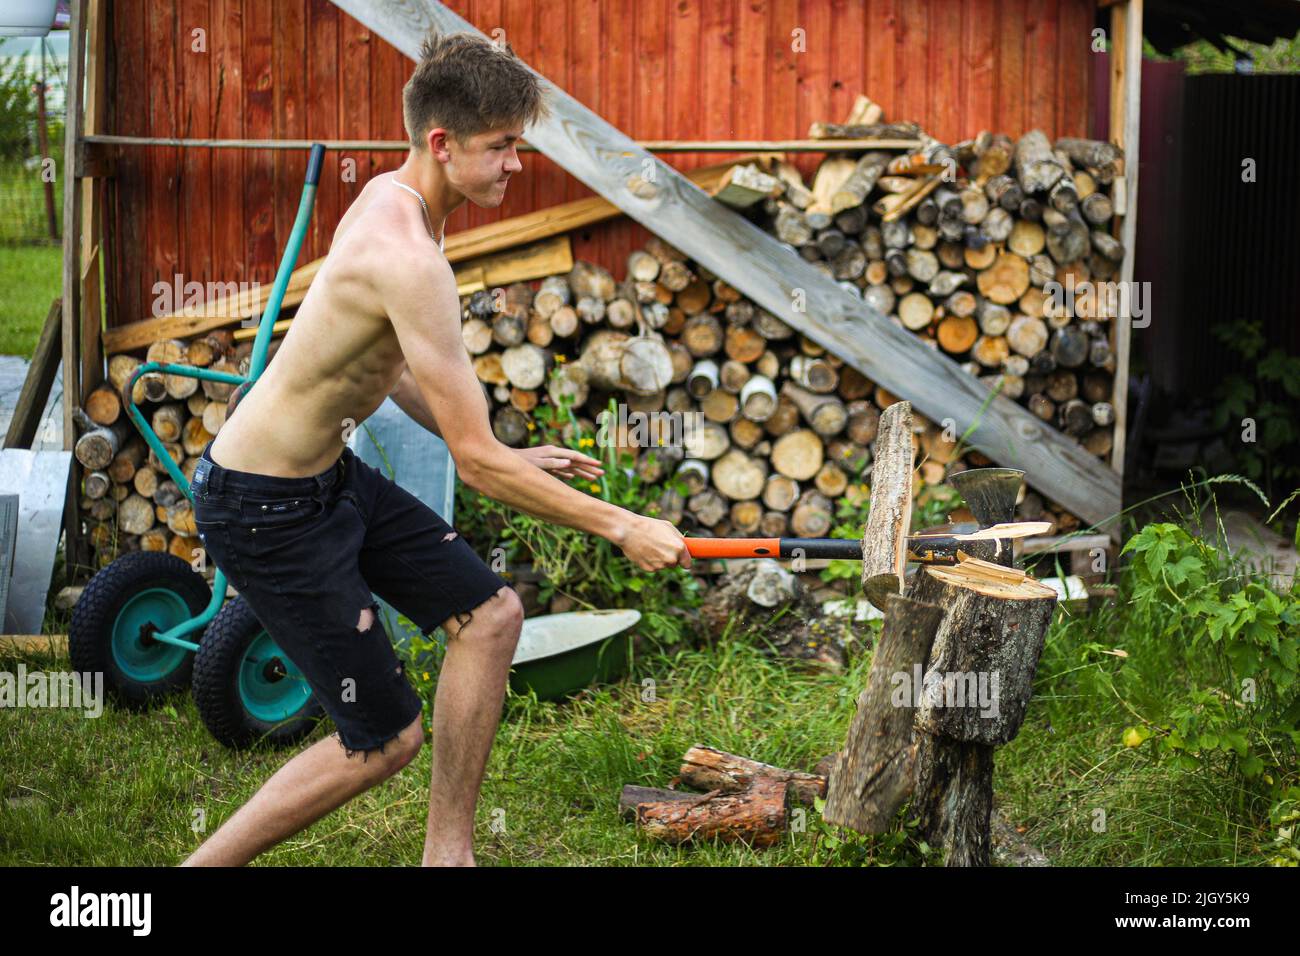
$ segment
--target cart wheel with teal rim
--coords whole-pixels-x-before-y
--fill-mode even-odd
[[[106,693],[121,705],[141,709],[155,700],[185,688],[190,682],[194,658],[184,647],[153,640],[153,636],[199,616],[208,604],[212,593],[202,576],[182,559],[166,552],[130,552],[118,558],[91,578],[73,610],[69,633],[69,650],[72,668],[79,672],[103,672]]]
[[[237,596],[225,604],[207,627],[195,656],[192,691],[201,719],[214,738],[230,748],[241,748],[263,741],[276,745],[292,744],[310,733],[324,713],[302,673],[267,632],[247,603]]]

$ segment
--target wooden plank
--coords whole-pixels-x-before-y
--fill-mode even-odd
[[[303,60],[307,45],[306,4],[298,0],[290,3],[274,3],[275,25],[272,46],[274,136],[301,138],[307,133],[307,113],[314,105],[308,103],[304,84],[307,64]],[[280,151],[274,154],[273,197],[275,249],[275,266],[279,262],[295,220],[306,171],[307,155],[305,151]],[[317,257],[307,247],[311,237],[309,233],[298,254],[307,261]]]
[[[339,41],[340,89],[337,104],[340,136],[361,139],[369,135],[370,127],[369,99],[367,94],[372,35],[364,25],[349,17],[342,17],[340,21]],[[357,197],[370,177],[371,152],[358,149],[340,154],[340,212],[346,210]]]
[[[929,114],[929,92],[930,80],[928,69],[930,51],[929,22],[930,0],[901,0],[899,12],[899,42],[895,49],[897,96],[897,117],[917,122],[924,128],[932,127],[933,118]]]
[[[1057,0],[1033,0],[1029,3],[1026,20],[1023,25],[1026,37],[1026,57],[1022,80],[1027,92],[1026,129],[1042,129],[1051,141],[1058,135],[1056,118],[1057,96]]]
[[[1124,150],[1124,187],[1126,195],[1126,214],[1113,222],[1112,229],[1124,244],[1125,254],[1120,273],[1120,281],[1132,289],[1136,249],[1137,195],[1138,184],[1143,0],[1128,0],[1112,8],[1111,90],[1110,127],[1112,140]],[[1130,357],[1132,320],[1122,318],[1112,322],[1112,345],[1117,359],[1112,401],[1115,411],[1114,436],[1111,455],[1111,467],[1122,482],[1126,449],[1127,398]],[[1144,298],[1144,305],[1149,309],[1151,303]],[[1148,314],[1143,321],[1151,321]]]
[[[306,110],[306,130],[310,138],[318,141],[338,137],[340,133],[339,118],[340,83],[338,57],[340,11],[326,0],[311,0],[308,15],[307,73],[310,108]],[[326,254],[330,246],[334,229],[341,218],[339,153],[327,152],[324,159],[308,235],[304,245],[303,256],[310,261]]]
[[[163,146],[149,157],[145,213],[145,233],[148,258],[145,264],[146,288],[151,289],[154,283],[161,281],[171,285],[180,267],[180,231],[178,225],[180,205],[176,200],[181,159],[178,149]],[[167,135],[178,135],[182,132],[177,123],[176,54],[176,37],[178,11],[170,4],[147,4],[147,45],[149,60],[147,111],[151,132]],[[150,291],[147,301],[152,302],[156,296]]]
[[[210,59],[212,38],[209,33],[212,17],[211,0],[185,0],[180,4],[177,34],[178,80],[178,132],[185,136],[209,134],[211,119]],[[187,281],[215,281],[213,258],[212,150],[181,150],[179,211],[183,227],[180,231],[180,270]],[[195,29],[203,29],[199,38],[193,34]]]
[[[867,16],[867,31],[865,56],[867,67],[866,87],[864,92],[881,105],[884,117],[889,120],[900,116],[896,109],[897,95],[895,84],[896,0],[871,0]]]
[[[36,655],[47,655],[66,656],[68,652],[68,638],[65,633],[55,635],[0,635],[0,654],[21,656]]]
[[[447,234],[445,252],[449,262],[458,263],[621,216],[621,210],[598,195],[463,232]],[[104,331],[104,350],[110,355],[142,348],[162,338],[187,338],[201,332],[231,324],[238,318],[259,314],[270,295],[270,284],[262,284],[254,294],[251,287],[230,303],[218,299],[191,310],[180,310],[167,316],[145,319]],[[282,303],[284,309],[301,302],[324,261],[322,257],[297,268],[291,275]],[[688,175],[703,188],[712,189],[732,165],[727,163],[694,170]]]
[[[969,0],[963,25],[962,70],[965,84],[963,101],[964,107],[961,137],[969,137],[984,129],[994,131],[997,54],[996,32],[998,28],[997,11],[997,0]]]
[[[243,7],[242,50],[243,73],[239,83],[231,87],[242,94],[244,135],[273,136],[273,89],[274,81],[272,57],[273,34],[272,15],[274,5],[249,0]],[[268,287],[272,284],[280,250],[276,243],[274,209],[274,172],[272,156],[254,151],[244,156],[243,201],[242,213],[247,281],[256,281]]]
[[[967,80],[962,58],[965,23],[970,17],[967,1],[956,4],[931,4],[929,32],[931,40],[925,52],[930,77],[928,115],[930,119],[929,133],[944,142],[953,143],[974,135],[977,129],[965,129],[961,109]]]
[[[566,170],[756,302],[893,393],[910,398],[920,411],[936,421],[951,417],[962,431],[973,425],[972,444],[998,462],[1027,470],[1031,484],[1089,522],[1111,518],[1119,509],[1118,477],[1079,445],[1004,396],[991,397],[987,387],[936,352],[782,246],[777,239],[716,202],[672,168],[641,150],[632,140],[544,79],[551,99],[552,117],[529,128],[529,139]],[[474,28],[435,0],[334,0],[338,6],[410,55],[430,28],[464,32]],[[657,182],[646,190],[640,176],[646,163],[654,163]]]
[[[63,243],[61,347],[63,374],[63,444],[65,450],[73,451],[77,437],[74,415],[81,402],[80,362],[81,286],[80,262],[82,192],[75,177],[75,156],[78,140],[82,133],[83,59],[85,47],[85,21],[87,0],[72,0],[69,33],[66,100],[63,208]],[[63,525],[66,535],[66,560],[69,568],[75,569],[87,560],[86,542],[80,532],[80,485],[78,467],[70,467],[64,509]]]
[[[1058,55],[1059,70],[1058,93],[1060,102],[1059,129],[1058,135],[1084,138],[1088,136],[1088,119],[1091,113],[1089,82],[1092,37],[1093,7],[1089,0],[1061,0]]]
[[[113,268],[107,278],[107,295],[116,314],[133,317],[146,314],[149,298],[142,296],[152,280],[146,282],[144,224],[147,205],[145,191],[147,154],[118,149],[117,176],[112,184],[109,206],[113,228]],[[146,111],[139,106],[146,101],[147,56],[145,44],[144,4],[116,4],[110,17],[117,54],[114,60],[114,95],[110,104],[110,131],[120,134],[144,134],[148,132]]]
[[[1025,33],[1025,19],[1028,0],[997,0],[998,6],[998,68],[994,101],[997,112],[995,129],[1017,139],[1030,128],[1026,120]]]
[[[4,448],[31,448],[59,366],[62,338],[62,319],[61,298],[54,298],[39,337],[4,440]]]
[[[101,338],[102,308],[100,287],[101,265],[100,253],[103,183],[95,178],[83,178],[80,187],[82,192],[81,291],[82,298],[80,383],[83,394],[88,394],[103,381],[103,362]],[[83,128],[86,133],[96,133],[102,131],[107,108],[106,59],[106,10],[104,0],[90,0],[87,7],[86,102],[84,111]]]
[[[238,136],[243,133],[243,100],[240,89],[242,81],[242,0],[212,0],[209,54],[209,88],[211,92],[207,131],[215,137]],[[240,151],[216,150],[211,157],[210,168],[213,185],[212,265],[215,282],[248,282],[243,213],[238,184],[244,183],[244,154]],[[215,184],[226,184],[219,190]]]

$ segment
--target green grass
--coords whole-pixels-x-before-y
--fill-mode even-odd
[[[475,834],[479,865],[819,865],[917,862],[918,855],[880,837],[861,840],[850,857],[825,842],[829,831],[810,809],[807,828],[765,851],[734,844],[675,848],[643,840],[616,812],[621,785],[667,786],[688,746],[700,742],[790,768],[807,769],[841,745],[869,667],[869,654],[858,654],[844,674],[804,669],[764,655],[748,641],[732,638],[707,649],[638,658],[628,679],[559,705],[509,696],[483,783]],[[202,841],[191,828],[197,809],[205,811],[209,834],[255,791],[293,751],[230,752],[211,740],[187,695],[140,715],[109,708],[97,720],[61,709],[0,711],[0,779],[6,782],[0,809],[0,865],[168,865],[178,862]],[[994,793],[1007,816],[1058,865],[1203,865],[1259,863],[1264,808],[1211,772],[1177,772],[1122,744],[1119,733],[1132,717],[1115,697],[1075,681],[1077,649],[1122,623],[1114,609],[1057,622],[1049,633],[1036,696],[1018,739],[998,751]],[[428,746],[404,771],[259,858],[263,865],[412,865],[420,860],[432,752]],[[27,669],[68,669],[67,660],[31,659]],[[642,702],[644,679],[654,679],[656,702]],[[1097,807],[1106,810],[1106,829],[1094,830]],[[0,670],[14,671],[17,661],[0,659]],[[322,724],[310,740],[330,733]]]
[[[61,248],[57,246],[34,246],[0,246],[0,354],[18,355],[31,359],[52,300],[61,294]]]

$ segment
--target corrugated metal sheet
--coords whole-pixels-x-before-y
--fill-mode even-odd
[[[449,6],[487,34],[500,27],[517,53],[551,80],[637,139],[793,138],[803,136],[813,120],[841,120],[860,91],[883,105],[887,118],[917,120],[942,140],[958,140],[987,127],[1014,136],[1036,126],[1054,135],[1086,135],[1089,99],[1087,67],[1093,0],[487,0],[461,0]],[[119,0],[111,6],[111,133],[198,137],[402,139],[400,91],[414,64],[324,0]],[[188,281],[270,281],[288,234],[305,170],[306,153],[163,148],[124,148],[108,203],[109,323],[112,327],[148,316],[152,285],[180,271]],[[299,262],[325,255],[333,227],[369,176],[401,165],[402,153],[347,154],[327,153],[312,229]],[[587,188],[539,155],[524,154],[525,167],[500,209],[462,208],[448,223],[453,232],[591,194]],[[627,221],[590,227],[575,239],[575,254],[620,270],[627,254],[645,239],[645,230]],[[671,160],[682,170],[721,160],[718,155],[680,154]],[[343,181],[340,162],[356,160],[356,182]],[[799,160],[806,172],[818,161],[810,156]]]

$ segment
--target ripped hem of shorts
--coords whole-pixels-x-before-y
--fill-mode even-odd
[[[399,737],[401,732],[396,733],[368,748],[349,748],[342,740],[337,730],[331,735],[338,741],[340,746],[344,749],[346,758],[351,759],[356,753],[361,753],[363,758],[363,763],[367,761],[369,753],[377,750],[382,754],[387,743],[391,742]]]

